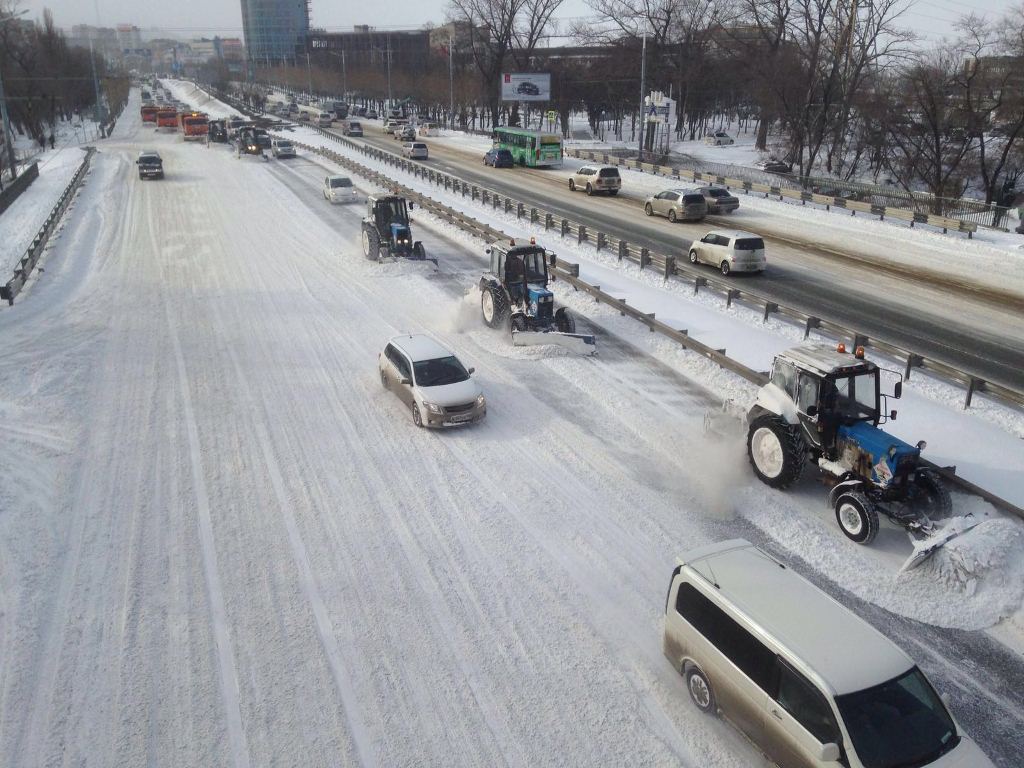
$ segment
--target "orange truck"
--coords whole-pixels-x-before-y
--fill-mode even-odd
[[[181,114],[180,118],[183,135],[183,139],[187,141],[194,140],[202,141],[207,138],[209,130],[209,122],[208,117],[205,113],[199,112],[186,112]]]
[[[157,129],[168,128],[172,131],[176,131],[178,126],[178,113],[172,109],[160,109],[157,113]]]
[[[157,123],[157,114],[159,111],[159,107],[152,105],[146,105],[141,107],[140,114],[143,123]]]

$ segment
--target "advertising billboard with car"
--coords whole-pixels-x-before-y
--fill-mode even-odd
[[[550,73],[503,73],[501,80],[501,100],[513,102],[523,101],[536,102],[543,102],[550,101],[551,96],[550,79]]]

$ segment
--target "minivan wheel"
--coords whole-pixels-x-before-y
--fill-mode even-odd
[[[677,217],[676,213],[674,209],[670,209],[668,216],[670,222],[675,223],[677,222]]]
[[[569,190],[571,191],[575,191],[575,184],[573,179],[570,179],[568,183]]]
[[[689,253],[689,259],[691,263],[696,265],[698,262],[698,255],[695,249],[691,249]]]
[[[688,669],[685,676],[688,690],[692,700],[697,708],[704,714],[714,714],[716,710],[715,697],[710,683],[700,668],[694,666]]]
[[[414,401],[411,406],[412,415],[412,419],[415,426],[419,428],[423,428],[423,424],[421,415],[420,410],[417,404]]]
[[[654,215],[653,214],[653,209],[651,204],[647,203],[645,206],[644,211],[645,211],[645,215],[650,216]]]
[[[723,276],[728,276],[731,270],[730,265],[728,261],[723,261],[720,266],[720,270]]]
[[[387,376],[383,368],[380,372],[381,383],[384,389],[389,389],[389,385]]]
[[[588,183],[586,187],[586,193],[589,197],[593,195],[593,190],[592,185]]]

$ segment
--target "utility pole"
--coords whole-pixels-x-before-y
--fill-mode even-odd
[[[90,34],[89,43],[90,56],[96,103],[95,108],[95,118],[98,125],[101,121],[101,108],[100,93],[96,69],[95,58],[93,47],[92,36]],[[94,0],[94,6],[96,17],[97,31],[99,30],[100,22],[98,0]]]
[[[390,33],[387,36],[387,47],[386,51],[387,57],[387,74],[388,96],[388,109],[392,109],[392,92],[391,69],[391,46]]]
[[[346,101],[348,97],[347,80],[347,75],[345,54],[345,50],[342,48],[341,55],[342,66],[343,82],[343,97]]]
[[[307,65],[307,79],[308,87],[307,92],[312,96],[311,66],[310,59],[310,54],[308,49],[306,53]]]
[[[645,116],[644,105],[645,101],[644,96],[646,84],[646,31],[643,35],[641,62],[641,81],[639,105],[639,125],[638,125],[640,137],[638,147],[638,159],[642,161],[643,157],[645,136],[644,123]]]
[[[450,95],[450,108],[449,115],[450,129],[455,130],[454,101],[454,96],[453,57],[453,45],[454,37],[453,32],[450,32],[449,43],[449,73]]]

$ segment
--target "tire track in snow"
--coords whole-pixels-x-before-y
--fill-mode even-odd
[[[362,719],[350,672],[345,663],[330,616],[313,572],[306,546],[301,536],[288,496],[278,460],[264,420],[254,417],[251,422],[281,515],[284,522],[303,593],[312,611],[319,638],[341,699],[351,738],[361,765],[370,767],[376,765],[371,738]],[[243,401],[258,402],[244,373],[234,345],[227,345],[227,350]],[[217,302],[212,302],[210,307],[217,324],[223,327],[224,323]],[[213,274],[214,284],[218,282]]]
[[[173,351],[179,390],[190,453],[190,461],[195,492],[203,568],[209,594],[212,624],[216,645],[216,654],[231,754],[235,768],[250,768],[250,758],[241,713],[237,668],[232,646],[223,589],[219,573],[208,491],[203,473],[198,428],[190,392],[188,375],[177,327],[168,297],[161,290],[161,297]],[[167,280],[161,259],[163,252],[152,225],[153,214],[151,198],[147,203],[147,214],[150,220],[149,234],[162,285],[167,285]]]

